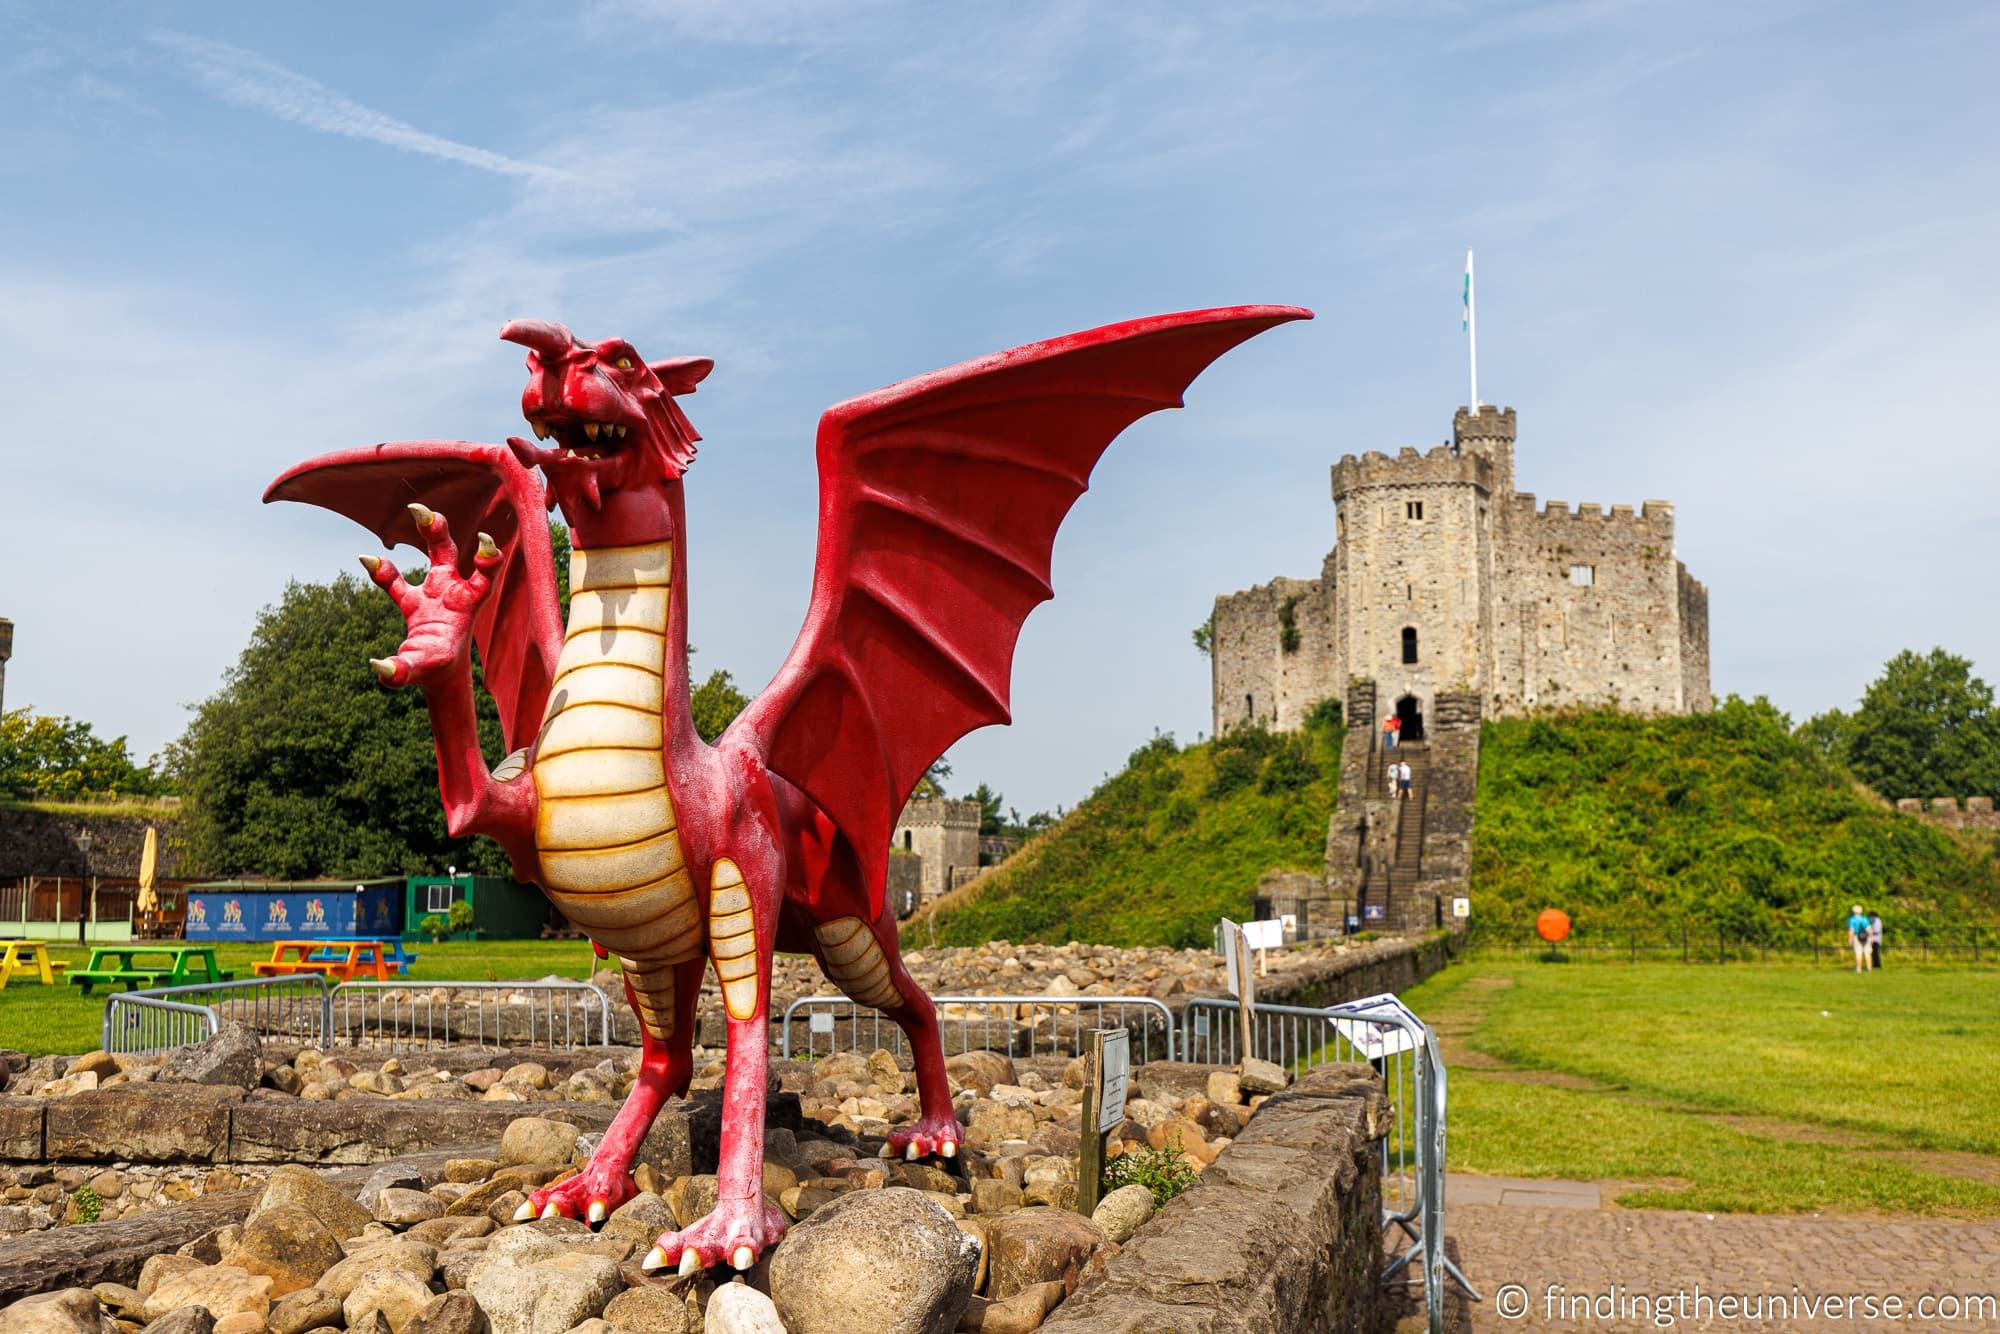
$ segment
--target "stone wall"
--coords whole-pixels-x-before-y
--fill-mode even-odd
[[[1949,797],[1934,797],[1927,802],[1917,798],[1902,798],[1895,803],[1899,811],[1948,828],[1971,830],[2000,830],[2000,811],[1996,811],[1994,800],[1986,796],[1970,796],[1961,800]]]
[[[1443,969],[1452,959],[1457,939],[1447,934],[1433,934],[1425,937],[1371,942],[1328,959],[1258,982],[1257,999],[1262,1003],[1321,1008],[1384,993],[1400,994]]]
[[[1041,1328],[1066,1334],[1134,1334],[1138,1331],[1347,1331],[1376,1329],[1385,1323],[1382,1286],[1377,1276],[1382,1248],[1379,1144],[1391,1120],[1378,1076],[1364,1065],[1320,1066],[1262,1104],[1242,1132],[1203,1173],[1198,1184],[1178,1196],[1059,1306]]]
[[[1705,712],[1714,708],[1710,681],[1709,632],[1709,605],[1707,589],[1677,561],[1676,565],[1678,576],[1683,708],[1691,712]]]
[[[1683,590],[1674,551],[1673,507],[1649,500],[1635,516],[1629,506],[1580,505],[1573,515],[1564,501],[1551,501],[1538,513],[1533,495],[1512,496],[1498,547],[1493,667],[1488,694],[1497,714],[1517,714],[1541,707],[1608,705],[1641,712],[1683,712],[1680,609]]]
[[[1284,578],[1217,599],[1212,614],[1210,643],[1213,717],[1217,734],[1255,718],[1278,730],[1297,729],[1315,704],[1334,692],[1328,684],[1342,679],[1335,614],[1334,574],[1330,555],[1320,578],[1312,580]],[[1285,616],[1291,617],[1293,647],[1286,649]]]
[[[31,876],[82,876],[90,873],[106,879],[136,879],[147,825],[158,829],[159,859],[157,874],[163,879],[182,879],[195,875],[178,818],[148,820],[134,815],[113,813],[84,815],[57,814],[30,808],[0,808],[0,879],[8,880]],[[91,838],[87,858],[79,839],[87,830]]]
[[[1468,893],[1480,749],[1482,705],[1477,693],[1442,693],[1437,699],[1437,721],[1430,740],[1421,870],[1412,920],[1402,924],[1405,929],[1456,925],[1450,914],[1450,899]]]

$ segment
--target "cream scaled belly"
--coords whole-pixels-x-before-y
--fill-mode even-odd
[[[653,1037],[666,1038],[675,1023],[674,966],[702,955],[702,918],[678,830],[663,760],[664,649],[670,603],[671,544],[572,551],[570,616],[542,726],[528,761],[537,793],[536,838],[541,884],[559,911],[620,959],[642,1020]]]

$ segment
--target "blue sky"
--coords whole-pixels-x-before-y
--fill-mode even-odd
[[[1016,661],[1015,727],[974,735],[952,752],[963,784],[986,778],[1023,810],[1074,802],[1158,726],[1190,739],[1208,725],[1207,667],[1187,638],[1217,593],[1316,569],[1333,536],[1326,467],[1343,452],[1439,441],[1466,392],[1457,295],[1464,248],[1479,249],[1482,396],[1520,410],[1519,483],[1548,500],[1677,503],[1679,554],[1711,589],[1716,690],[1767,694],[1796,716],[1850,701],[1893,651],[1942,643],[2000,677],[2000,632],[1987,593],[2000,526],[1993,238],[2000,233],[2000,133],[1990,87],[2000,8],[1973,6],[1430,3],[930,6],[761,0],[525,6],[0,4],[0,363],[9,367],[0,611],[18,626],[6,702],[85,717],[146,755],[174,736],[287,582],[349,569],[361,534],[332,515],[256,503],[270,477],[310,453],[381,439],[517,433],[520,355],[493,335],[508,317],[555,317],[592,339],[622,334],[649,356],[708,354],[719,367],[687,407],[707,440],[690,479],[691,614],[700,670],[725,666],[754,689],[779,663],[802,617],[814,545],[816,415],[837,399],[986,351],[1142,313],[1258,300],[1310,305],[1320,317],[1246,344],[1196,383],[1186,412],[1148,418],[1111,450],[1057,544],[1055,600],[1030,617]]]

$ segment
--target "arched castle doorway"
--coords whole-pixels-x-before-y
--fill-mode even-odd
[[[1425,740],[1424,721],[1419,700],[1413,695],[1405,695],[1396,701],[1396,712],[1401,724],[1400,739],[1405,742],[1415,742]]]

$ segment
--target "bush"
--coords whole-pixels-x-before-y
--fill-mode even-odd
[[[71,1197],[71,1208],[70,1213],[75,1223],[88,1224],[96,1222],[101,1215],[102,1202],[98,1194],[91,1185],[85,1184],[78,1187]]]
[[[466,932],[473,928],[475,917],[475,911],[470,901],[462,899],[453,902],[450,907],[448,917],[449,928],[454,932]]]
[[[1105,1165],[1102,1177],[1102,1189],[1106,1193],[1127,1185],[1136,1184],[1146,1186],[1154,1196],[1155,1212],[1176,1195],[1196,1184],[1200,1177],[1179,1154],[1179,1143],[1177,1139],[1164,1149],[1141,1148],[1110,1160]]]
[[[419,923],[419,928],[435,942],[443,941],[451,930],[450,920],[443,914],[432,913],[422,918]]]

